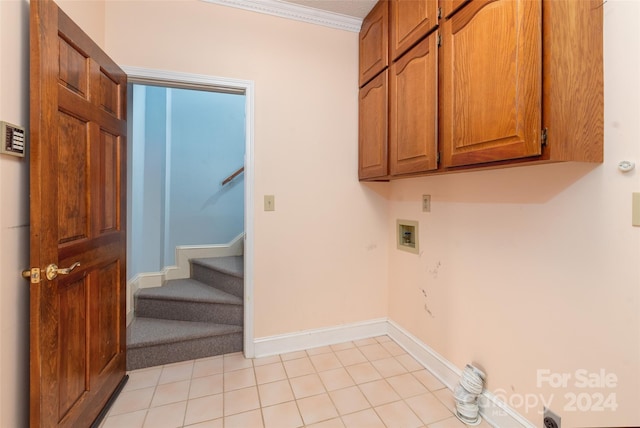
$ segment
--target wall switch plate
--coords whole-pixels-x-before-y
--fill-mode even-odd
[[[422,195],[422,211],[425,212],[430,212],[431,210],[431,196],[429,195]]]
[[[275,211],[275,196],[273,195],[265,195],[264,198],[264,211]]]
[[[632,195],[632,226],[639,227],[640,227],[640,193],[635,191]]]
[[[4,122],[0,122],[0,153],[6,154],[19,157],[25,157],[26,133],[24,128]]]

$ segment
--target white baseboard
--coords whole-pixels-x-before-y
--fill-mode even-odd
[[[222,257],[233,256],[238,256],[243,254],[244,232],[236,237],[230,243],[219,245],[195,246],[180,246],[176,247],[176,266],[167,267],[164,272],[166,280],[190,278],[190,265],[189,260],[196,258]]]
[[[388,334],[392,338],[446,386],[449,390],[453,391],[463,371],[410,333],[391,320],[388,320]],[[481,414],[485,421],[494,427],[507,428],[536,428],[536,426],[523,417],[517,412],[501,401],[491,392],[484,390],[479,400]]]
[[[160,272],[139,273],[127,282],[127,301],[126,305],[127,315],[127,326],[133,320],[134,312],[134,298],[135,292],[142,288],[146,288],[162,286],[164,282],[168,280],[190,278],[190,259],[215,257],[238,256],[243,254],[244,246],[244,238],[245,234],[242,233],[226,244],[214,245],[182,246],[176,247],[176,266],[170,266],[166,267]]]
[[[387,334],[387,318],[373,320],[325,328],[308,330],[287,334],[259,338],[254,340],[254,358],[263,357],[291,352],[350,341],[379,336]]]
[[[254,355],[249,357],[264,357],[350,341],[358,340],[387,334],[445,385],[451,392],[459,381],[462,370],[440,355],[413,335],[391,320],[383,318],[356,323],[259,338],[254,340]],[[479,400],[482,418],[493,427],[506,428],[537,428],[530,422],[490,392],[485,390]]]
[[[389,319],[388,324],[388,335],[424,366],[449,389],[452,390],[457,384],[460,378],[462,371],[443,357],[393,321]]]

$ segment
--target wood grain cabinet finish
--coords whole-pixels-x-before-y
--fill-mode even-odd
[[[394,61],[425,36],[437,27],[438,23],[438,4],[437,0],[390,0],[390,45],[391,57]]]
[[[442,10],[441,16],[444,18],[448,18],[461,7],[467,3],[472,0],[440,0],[440,6]]]
[[[387,0],[380,0],[363,21],[359,37],[359,87],[361,87],[387,67],[389,63],[388,56],[388,44],[389,38],[388,34],[389,6]]]
[[[364,108],[361,94],[360,149],[370,151],[365,157],[376,153],[382,166],[383,132],[379,126],[388,119],[388,172],[381,167],[375,175],[360,174],[361,179],[380,180],[459,171],[567,161],[602,162],[604,134],[603,45],[603,10],[601,0],[438,0],[438,6],[444,9],[436,29],[399,57],[389,66],[389,111],[383,111],[380,92],[376,108]],[[390,51],[397,44],[395,22],[401,1],[390,0]],[[377,119],[370,117],[375,111],[380,115]],[[369,161],[369,169],[375,162]]]
[[[540,155],[542,150],[541,132],[542,71],[542,4],[538,1],[522,0],[486,1],[472,1],[443,23],[441,27],[442,36],[440,118],[440,133],[444,167],[451,167],[535,156]]]
[[[361,89],[359,95],[359,179],[379,179],[388,177],[388,144],[387,140],[388,130],[388,73],[386,69]]]
[[[389,158],[391,175],[409,174],[437,169],[437,114],[438,110],[437,97],[437,58],[436,35],[432,34],[410,50],[397,61],[392,64],[390,70],[390,105]]]

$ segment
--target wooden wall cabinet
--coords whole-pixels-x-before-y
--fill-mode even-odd
[[[443,164],[448,167],[478,164],[540,155],[542,150],[542,107],[542,5],[540,1],[520,0],[503,1],[472,1],[448,19],[443,20],[440,32],[442,36],[441,59],[440,133],[442,144]]]
[[[390,45],[391,59],[396,60],[405,52],[438,26],[438,0],[390,0]]]
[[[388,171],[388,120],[388,71],[385,70],[363,87],[359,93],[359,180],[382,178],[387,177]]]
[[[421,175],[562,161],[603,162],[603,14],[600,0],[439,0],[439,7],[443,9],[435,30],[416,31],[419,36],[406,51],[398,42],[398,28],[395,20],[404,7],[408,10],[416,5],[400,0],[391,0],[389,48],[392,61],[382,81],[389,79],[387,98],[382,97],[383,85],[380,81],[360,96],[360,178],[364,180],[384,180]],[[413,23],[423,22],[425,14],[415,12]]]
[[[390,66],[389,168],[391,176],[435,170],[437,166],[437,119],[438,115],[437,94],[437,58],[436,35],[435,33],[424,39]]]
[[[380,0],[363,21],[359,37],[359,87],[363,86],[388,66],[388,39],[389,41],[388,28],[389,22],[388,1],[384,0]]]

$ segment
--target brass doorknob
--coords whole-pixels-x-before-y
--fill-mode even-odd
[[[80,262],[74,262],[70,267],[66,268],[58,268],[58,266],[52,263],[45,268],[45,274],[48,280],[52,280],[56,278],[58,274],[68,274],[72,271],[77,267],[80,266]]]

